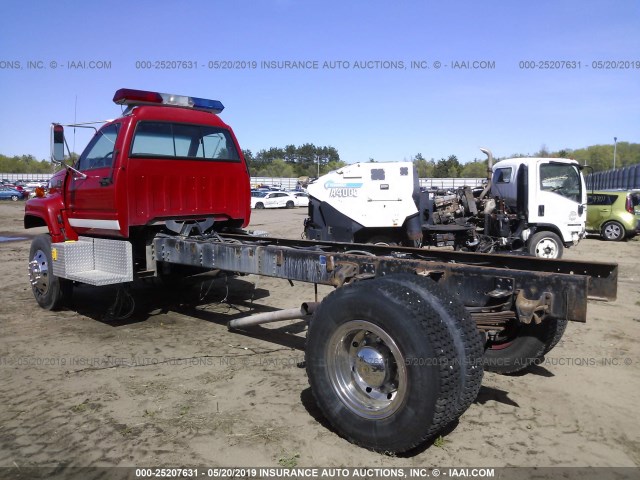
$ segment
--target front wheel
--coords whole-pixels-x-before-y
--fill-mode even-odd
[[[464,412],[477,395],[482,377],[482,344],[475,325],[459,302],[430,280],[412,275],[394,275],[388,277],[351,284],[332,292],[320,305],[310,323],[307,339],[306,358],[307,371],[312,391],[321,411],[339,433],[352,442],[375,451],[402,452],[414,448],[435,435]]]
[[[57,277],[52,273],[51,239],[48,234],[43,234],[35,237],[32,242],[30,250],[29,275],[32,291],[37,302],[41,307],[47,310],[58,310],[70,299],[72,292],[73,285],[71,281]]]
[[[601,235],[604,240],[613,241],[620,241],[625,238],[626,232],[623,226],[619,223],[615,221],[609,221],[603,225]]]
[[[536,233],[529,238],[529,253],[539,258],[558,259],[562,257],[563,251],[563,243],[557,234],[549,231],[541,231]]]
[[[293,201],[287,201],[286,206],[287,209],[291,209],[295,207],[295,205]]]
[[[263,203],[262,202],[258,202],[257,204],[256,202],[255,209],[264,209],[265,207]]]
[[[18,200],[18,196],[16,195],[12,195],[11,198],[11,200],[15,202],[16,201]]]

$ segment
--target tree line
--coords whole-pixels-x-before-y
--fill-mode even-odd
[[[0,154],[0,172],[7,173],[39,173],[48,174],[54,172],[54,165],[50,162],[46,160],[38,160],[32,155],[10,156],[12,157]]]
[[[300,146],[290,145],[283,147],[273,147],[259,151],[254,155],[251,150],[243,150],[244,156],[249,165],[252,176],[265,177],[278,177],[287,178],[304,176],[315,177],[344,166],[346,163],[342,161],[336,148],[329,146],[316,146],[310,142]]]
[[[295,178],[301,176],[316,177],[346,165],[336,148],[329,146],[316,146],[310,142],[300,146],[290,145],[259,150],[255,155],[251,150],[242,150],[249,165],[252,176],[267,177]],[[455,155],[450,155],[445,158],[427,160],[420,152],[410,159],[415,165],[420,178],[477,178],[486,176],[487,161],[478,159],[462,164]],[[594,145],[578,149],[563,149],[556,151],[551,151],[543,144],[538,151],[530,155],[514,154],[508,157],[496,158],[496,162],[506,158],[531,156],[544,158],[551,157],[570,158],[591,166],[595,172],[613,168],[614,144]],[[48,160],[38,160],[32,155],[8,156],[0,154],[0,172],[13,173],[52,173],[57,169]],[[616,169],[640,163],[640,143],[618,142],[616,148]],[[376,162],[371,157],[369,162]],[[72,157],[77,158],[75,152]]]
[[[459,162],[455,155],[451,155],[446,158],[426,160],[419,152],[412,159],[416,167],[420,178],[478,178],[486,176],[487,160],[475,160],[463,164]],[[600,144],[578,149],[561,149],[557,151],[551,151],[543,144],[537,152],[530,155],[519,153],[504,157],[494,158],[496,162],[508,158],[534,157],[549,158],[568,158],[576,160],[581,164],[591,166],[595,172],[613,169],[614,144]],[[640,143],[618,142],[614,149],[616,158],[615,165],[617,169],[631,165],[640,164]]]

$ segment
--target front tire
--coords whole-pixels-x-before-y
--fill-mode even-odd
[[[265,207],[263,203],[262,202],[258,202],[257,204],[256,202],[255,209],[264,209]]]
[[[541,231],[536,233],[529,238],[529,253],[539,258],[558,259],[562,257],[564,245],[558,235],[550,231]]]
[[[615,221],[609,221],[603,225],[601,235],[604,240],[611,241],[619,241],[623,240],[626,236],[626,232],[624,226],[619,223]]]
[[[11,200],[15,202],[19,199],[17,195],[12,195],[11,198]]]
[[[292,201],[287,201],[286,206],[287,209],[291,209],[295,208],[295,203]]]
[[[43,309],[50,310],[59,310],[71,297],[73,285],[71,281],[57,277],[52,273],[51,239],[48,234],[44,234],[35,237],[32,242],[30,250],[29,275],[32,291],[37,302]]]
[[[482,345],[477,329],[462,306],[432,281],[412,275],[394,275],[386,278],[355,283],[335,290],[322,302],[311,321],[307,337],[306,360],[308,376],[312,391],[321,410],[336,430],[351,442],[376,451],[401,452],[414,448],[435,435],[464,411],[477,395],[482,377]]]

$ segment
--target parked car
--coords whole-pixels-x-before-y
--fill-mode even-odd
[[[599,233],[603,239],[611,241],[618,241],[635,236],[640,230],[640,191],[619,191],[611,190],[609,191],[596,191],[588,194],[587,205],[587,214],[586,229],[590,232]]]
[[[251,208],[259,209],[270,208],[294,208],[296,205],[296,198],[291,194],[286,192],[274,191],[254,191],[251,195]]]
[[[2,186],[0,189],[0,199],[4,200],[9,199],[13,201],[22,200],[28,195],[14,188]]]
[[[26,191],[24,187],[20,185],[16,185],[8,183],[6,183],[2,186],[9,188],[11,188],[22,192]]]
[[[307,193],[303,192],[295,192],[291,194],[295,197],[295,202],[296,206],[301,207],[307,207],[309,203],[309,198]]]

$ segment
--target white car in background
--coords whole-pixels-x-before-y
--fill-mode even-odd
[[[299,207],[307,207],[309,203],[309,197],[307,193],[303,192],[293,192],[292,194],[295,198],[295,205]]]
[[[291,194],[287,192],[275,191],[252,191],[251,196],[251,208],[255,209],[274,208],[294,208],[296,205],[296,198]]]

